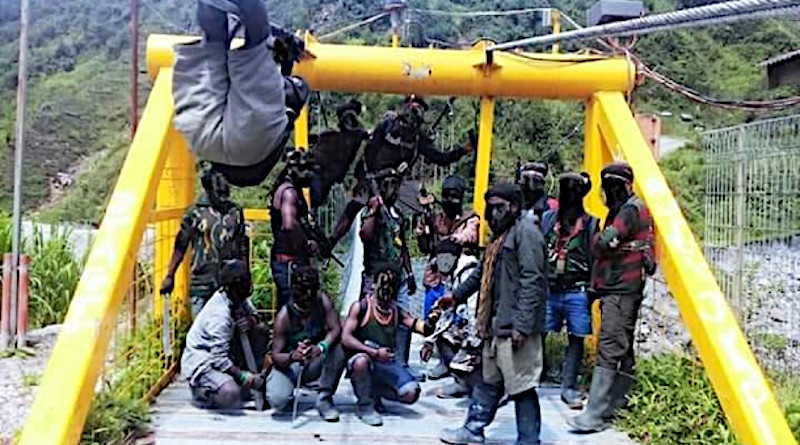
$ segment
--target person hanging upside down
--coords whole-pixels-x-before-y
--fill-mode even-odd
[[[400,265],[386,262],[376,266],[374,270],[374,291],[367,297],[351,305],[342,333],[342,344],[351,355],[347,363],[347,367],[357,399],[357,415],[366,424],[372,426],[382,426],[382,416],[375,410],[380,397],[412,405],[419,398],[420,388],[418,383],[409,371],[408,365],[397,360],[394,355],[395,343],[395,332],[400,325],[420,334],[427,335],[432,334],[439,316],[433,312],[424,323],[396,306],[395,300],[400,284]]]
[[[173,91],[175,103],[174,127],[185,136],[199,159],[210,161],[234,186],[255,186],[263,181],[281,157],[295,118],[307,101],[309,92],[308,85],[303,79],[289,75],[293,64],[302,52],[303,43],[285,31],[270,25],[264,3],[260,0],[198,0],[197,17],[204,37],[191,43],[177,46],[177,56],[173,78]],[[230,49],[233,33],[229,28],[229,16],[236,18],[244,28],[244,44],[236,49]]]

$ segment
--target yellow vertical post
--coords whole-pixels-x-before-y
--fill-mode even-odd
[[[184,210],[194,202],[195,166],[194,158],[183,136],[171,127],[167,136],[168,156],[158,187],[156,201],[156,211],[175,209]],[[180,228],[181,219],[158,220],[155,225],[155,269],[154,278],[156,282],[154,288],[160,291],[160,281],[167,272],[173,249],[175,238]],[[173,300],[179,311],[176,315],[182,319],[188,317],[189,261],[183,261],[175,275],[175,285],[172,295]],[[154,317],[158,320],[162,319],[163,310],[160,292],[156,292],[154,296]]]
[[[552,9],[551,12],[552,34],[557,35],[561,33],[561,17],[560,10],[556,9]],[[552,47],[552,53],[556,54],[560,52],[560,45],[559,41],[555,41]]]
[[[397,31],[395,30],[393,30],[392,39],[392,45],[390,45],[394,48],[398,48],[400,45],[400,37]]]
[[[294,123],[294,144],[296,148],[306,150],[309,146],[309,109],[308,105],[305,105],[296,119]]]
[[[481,217],[479,237],[479,241],[482,246],[486,244],[486,237],[488,225],[485,219],[485,204],[484,195],[488,189],[491,158],[495,102],[494,98],[488,97],[482,97],[480,103],[480,120],[478,142],[477,157],[475,171],[475,182],[473,202],[473,211]]]

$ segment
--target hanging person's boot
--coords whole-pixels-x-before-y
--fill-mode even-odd
[[[448,444],[459,445],[480,444],[485,443],[484,430],[493,420],[497,410],[499,400],[502,395],[503,388],[481,383],[473,390],[471,403],[468,412],[467,420],[462,427],[443,430],[440,436],[441,441]]]
[[[577,378],[583,353],[583,338],[571,335],[568,335],[569,342],[566,350],[562,372],[561,393],[561,400],[568,405],[570,409],[578,410],[583,408],[585,399],[585,395],[577,389]]]
[[[567,420],[568,425],[576,432],[586,433],[603,431],[609,426],[604,419],[604,415],[610,408],[612,400],[611,394],[611,390],[615,380],[616,371],[597,366],[594,370],[588,405],[582,414]]]
[[[631,375],[623,372],[617,372],[610,394],[611,402],[607,410],[603,414],[603,418],[606,420],[610,420],[614,418],[618,411],[627,405],[627,394],[630,390],[635,382],[635,378]]]
[[[540,445],[541,421],[541,412],[537,393],[534,388],[514,396],[515,406],[516,422],[518,437],[515,445]]]

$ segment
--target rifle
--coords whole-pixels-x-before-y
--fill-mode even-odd
[[[258,373],[258,371],[251,343],[245,331],[237,329],[246,364],[250,372],[254,373]],[[251,392],[254,398],[256,406],[256,410],[261,411],[265,410],[265,395],[262,391],[252,388],[251,387]]]
[[[321,256],[326,259],[333,259],[340,267],[344,268],[345,266],[343,262],[328,249],[327,245],[329,242],[328,240],[313,221],[313,217],[309,214],[307,218],[299,218],[299,226],[308,239],[314,241],[323,249],[326,254]]]

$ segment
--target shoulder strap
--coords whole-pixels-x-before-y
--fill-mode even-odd
[[[359,327],[363,327],[367,325],[369,321],[370,316],[369,297],[365,297],[359,301],[359,316],[363,316],[359,324]]]

